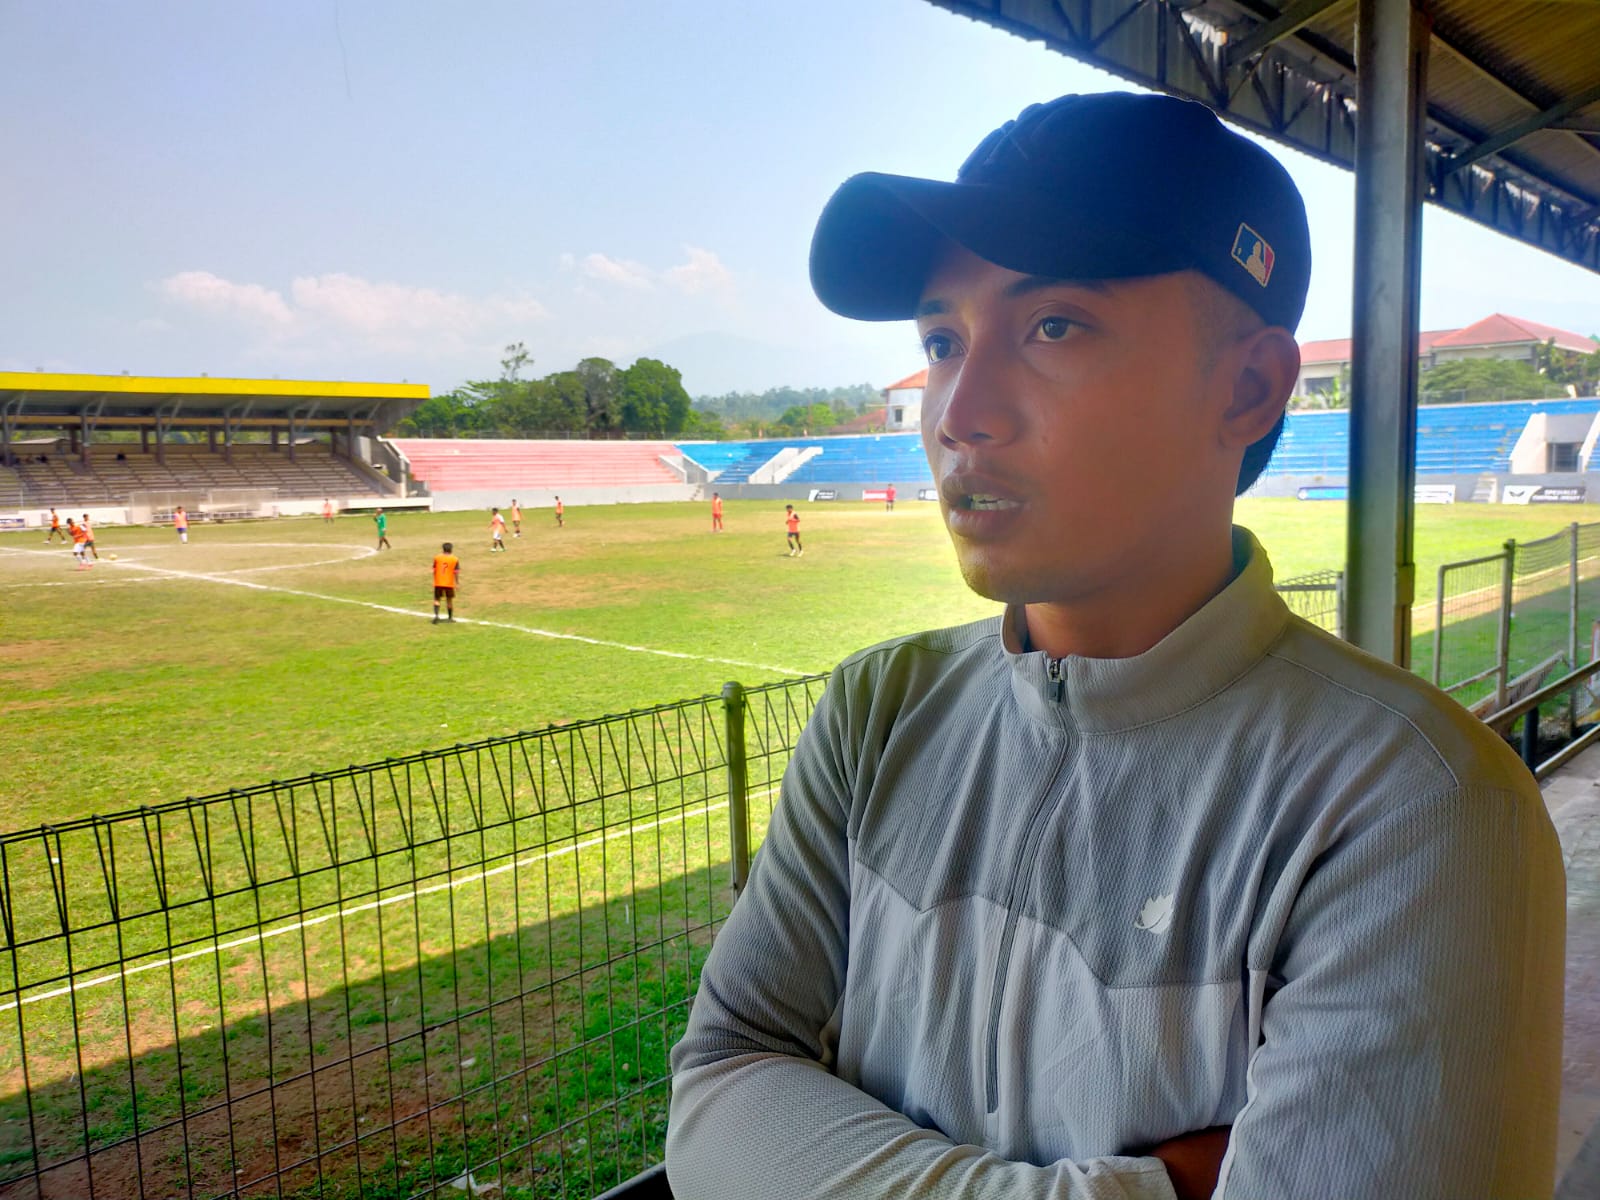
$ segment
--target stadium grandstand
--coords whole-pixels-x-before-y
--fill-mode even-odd
[[[410,384],[0,372],[0,511],[11,524],[35,525],[45,520],[49,507],[90,510],[103,523],[161,521],[180,503],[197,519],[266,516],[319,511],[326,498],[343,508],[407,504],[400,464],[376,437],[427,399],[428,388]]]
[[[44,522],[49,508],[92,511],[103,523],[165,521],[180,502],[200,520],[319,512],[325,497],[342,509],[383,506],[458,511],[519,502],[526,508],[550,506],[559,494],[568,505],[693,500],[717,490],[732,496],[802,498],[833,489],[840,499],[857,499],[892,482],[909,497],[933,484],[916,432],[888,432],[720,442],[641,440],[388,439],[380,436],[428,398],[425,386],[408,384],[0,373],[0,520],[27,526]],[[1417,473],[1436,486],[1455,484],[1457,498],[1493,499],[1501,489],[1483,482],[1561,482],[1600,468],[1600,398],[1424,405],[1418,410]],[[1293,495],[1306,485],[1343,484],[1349,472],[1349,412],[1294,411],[1257,494]],[[919,408],[920,395],[907,391],[907,408]]]
[[[1582,473],[1600,468],[1593,460],[1600,437],[1600,398],[1422,406],[1418,412],[1417,459],[1420,476],[1449,477],[1505,476]],[[928,487],[932,480],[916,433],[887,434],[711,443],[685,442],[678,446],[692,473],[697,467],[723,491],[753,484],[879,487],[891,481],[902,487]],[[1267,494],[1292,491],[1303,481],[1345,480],[1349,467],[1349,414],[1347,410],[1290,412],[1282,439],[1260,487]]]

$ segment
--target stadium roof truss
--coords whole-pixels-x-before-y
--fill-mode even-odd
[[[1354,169],[1356,178],[1355,268],[1346,627],[1352,641],[1399,664],[1409,659],[1415,461],[1417,316],[1420,273],[1421,204],[1426,200],[1591,271],[1600,272],[1600,8],[1595,0],[928,0],[935,5],[1031,39],[1146,87],[1206,103],[1231,121],[1327,162]]]
[[[1425,6],[1431,19],[1424,141],[1425,199],[1578,265],[1600,272],[1600,6],[1591,0],[1435,0]],[[1356,163],[1356,0],[929,0],[936,5],[1019,34],[1150,88],[1203,101],[1233,122],[1332,164],[1350,168]]]
[[[359,433],[386,429],[415,410],[430,394],[426,385],[356,382],[174,377],[142,377],[0,371],[0,413],[8,430],[21,426],[64,428],[86,421],[95,426],[190,428],[355,428]]]

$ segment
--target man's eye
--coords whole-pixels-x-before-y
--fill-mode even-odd
[[[941,334],[931,334],[923,339],[923,349],[930,364],[939,362],[950,355],[954,348],[953,341],[949,336]]]
[[[1039,323],[1037,327],[1039,334],[1044,341],[1059,341],[1065,339],[1077,324],[1065,317],[1044,317]]]

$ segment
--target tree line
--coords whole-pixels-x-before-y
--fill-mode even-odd
[[[498,378],[468,382],[450,391],[432,396],[393,428],[394,436],[441,438],[462,437],[521,438],[557,435],[597,438],[636,436],[716,439],[818,433],[837,427],[882,404],[880,395],[869,383],[834,389],[774,388],[762,393],[729,393],[690,400],[677,369],[656,359],[641,358],[625,368],[599,357],[585,358],[573,368],[537,378],[525,378],[533,361],[524,343],[507,346]]]

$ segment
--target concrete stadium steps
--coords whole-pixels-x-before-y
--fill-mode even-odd
[[[154,453],[142,453],[134,443],[94,444],[90,469],[82,471],[60,453],[46,454],[47,462],[22,462],[17,469],[28,506],[100,504],[127,504],[136,492],[229,489],[276,489],[280,498],[318,498],[330,495],[360,494],[381,497],[382,493],[358,470],[333,455],[327,445],[301,445],[296,448],[296,462],[288,461],[286,447],[274,452],[268,445],[234,444],[232,464],[202,445],[178,444],[165,447],[165,465],[156,461]]]
[[[392,439],[390,443],[407,457],[413,477],[427,484],[432,493],[504,488],[558,490],[564,488],[681,484],[683,478],[660,460],[682,458],[682,452],[670,442],[608,441],[551,441],[459,439]]]

